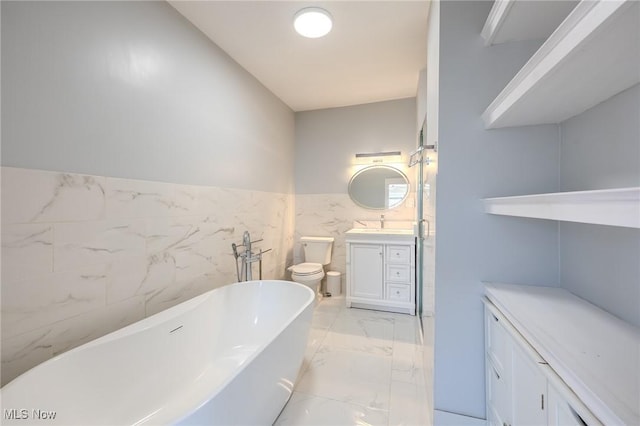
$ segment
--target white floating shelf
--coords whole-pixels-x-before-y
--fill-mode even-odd
[[[492,214],[565,221],[635,228],[640,228],[640,187],[614,189],[554,193],[484,199],[485,212]]]
[[[561,288],[541,287],[492,283],[485,283],[485,293],[488,298],[574,392],[597,418],[607,425],[640,425],[640,389],[638,381],[640,377],[640,329],[621,320]]]
[[[632,0],[585,0],[581,1],[483,113],[483,118],[486,128],[494,128],[552,123],[558,123],[579,114],[614,95],[640,82],[640,2]]]
[[[487,46],[507,42],[529,40],[544,40],[549,37],[577,4],[578,0],[566,1],[558,1],[503,0],[495,1],[486,21],[481,34]]]

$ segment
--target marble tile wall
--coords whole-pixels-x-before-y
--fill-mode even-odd
[[[3,167],[1,175],[1,247],[2,385],[33,366],[67,350],[214,288],[237,281],[231,242],[241,243],[243,231],[248,230],[253,239],[265,239],[255,247],[273,250],[264,255],[263,274],[264,279],[282,279],[293,258],[294,195],[204,186],[197,186]]]
[[[304,260],[300,240],[300,236],[329,236],[335,239],[333,247],[331,264],[325,267],[325,271],[332,270],[342,272],[342,294],[344,294],[345,285],[346,257],[345,232],[354,227],[354,221],[378,221],[382,212],[385,216],[385,221],[415,221],[415,207],[407,202],[394,209],[381,211],[365,209],[355,204],[350,198],[348,194],[336,193],[332,194],[297,194],[295,200],[295,229],[294,262],[298,263]]]

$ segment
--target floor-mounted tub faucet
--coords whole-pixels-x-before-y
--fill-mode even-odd
[[[245,264],[245,281],[252,280],[252,270],[249,259],[250,260],[252,256],[251,249],[251,240],[249,232],[245,231],[243,234],[243,245],[245,248],[244,258]]]
[[[261,249],[256,255],[252,251],[252,243],[256,243],[262,241],[262,239],[251,241],[250,233],[246,230],[243,234],[243,244],[241,245],[232,244],[232,248],[236,263],[236,268],[238,279],[238,281],[249,281],[253,279],[252,274],[252,263],[259,262],[259,279],[262,279],[262,254],[271,250],[272,249],[263,250]],[[243,253],[238,253],[237,247],[243,247],[245,248]],[[238,258],[241,262],[241,267],[238,269]]]

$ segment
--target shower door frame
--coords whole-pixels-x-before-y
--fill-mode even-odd
[[[424,163],[421,158],[418,163],[416,195],[417,199],[416,206],[417,206],[416,215],[418,227],[418,232],[416,238],[416,299],[416,310],[422,328],[424,280]],[[418,150],[422,149],[421,156],[424,151],[424,136],[426,125],[426,115],[419,132],[418,143]]]

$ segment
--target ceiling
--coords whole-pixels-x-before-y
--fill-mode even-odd
[[[201,1],[169,0],[169,3],[293,110],[301,111],[360,104],[416,96],[419,71],[426,66],[428,1],[341,1]],[[310,6],[323,7],[333,16],[333,29],[327,36],[317,39],[308,39],[298,35],[293,28],[293,16],[299,9]]]

